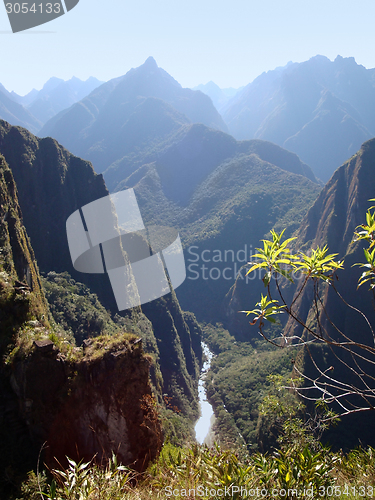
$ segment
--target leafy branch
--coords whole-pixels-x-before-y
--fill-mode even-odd
[[[372,326],[363,312],[348,303],[336,288],[337,271],[344,269],[343,261],[339,259],[337,253],[330,253],[327,246],[314,248],[307,253],[293,251],[292,242],[295,238],[283,239],[284,231],[278,233],[272,230],[270,240],[263,239],[263,248],[259,248],[251,261],[251,266],[247,274],[260,270],[264,271],[263,282],[267,290],[254,309],[243,312],[252,317],[250,325],[258,324],[260,334],[269,342],[279,347],[296,346],[304,346],[317,375],[312,376],[301,371],[295,366],[295,373],[304,378],[305,384],[298,386],[289,387],[307,400],[319,401],[325,404],[336,404],[335,409],[339,413],[327,413],[327,420],[333,420],[339,416],[375,408],[375,336]],[[332,290],[345,306],[364,317],[371,334],[372,344],[364,341],[365,336],[351,335],[345,333],[335,323],[326,309],[327,290]],[[353,242],[364,241],[369,245],[364,250],[365,262],[354,264],[366,269],[358,280],[358,287],[366,283],[370,283],[370,289],[375,293],[375,207],[370,207],[366,214],[366,223],[357,227]],[[301,334],[288,336],[283,331],[280,337],[271,339],[269,334],[265,329],[265,321],[276,325],[278,317],[281,313],[285,313],[291,321],[296,323],[303,329]],[[325,345],[333,357],[344,369],[349,381],[334,375],[334,367],[320,368],[318,361],[309,346],[316,343]],[[298,302],[309,285],[310,293],[310,312],[306,320],[300,319]],[[284,279],[296,286],[293,299],[289,302],[285,299],[281,283]],[[274,280],[276,292],[271,293],[271,281]],[[317,390],[320,395],[316,396]]]

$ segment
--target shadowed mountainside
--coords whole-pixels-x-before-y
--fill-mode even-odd
[[[25,215],[24,220],[41,270],[47,273],[51,271],[59,272],[68,271],[77,281],[84,282],[96,293],[103,304],[115,314],[117,310],[108,276],[82,273],[75,271],[72,265],[66,235],[66,220],[68,216],[83,205],[108,194],[103,178],[94,172],[91,164],[74,156],[52,139],[39,139],[25,130],[0,121],[0,151],[5,157],[19,185],[19,201]],[[148,348],[155,358],[156,371],[161,370],[161,379],[157,384],[154,378],[160,398],[162,393],[168,393],[172,399],[173,404],[185,411],[184,415],[193,420],[197,410],[196,380],[198,376],[201,355],[199,343],[192,341],[190,330],[186,323],[176,297],[173,293],[167,300],[160,299],[149,305],[147,311],[148,316],[157,318],[157,323],[152,325],[139,307],[123,313],[127,321],[128,329],[143,337]],[[170,356],[174,356],[179,360],[170,369]],[[158,345],[163,342],[164,356],[160,356]],[[165,337],[156,339],[156,330]],[[197,325],[193,322],[192,329]]]
[[[288,225],[289,232],[295,230],[320,190],[308,166],[302,163],[297,156],[275,145],[262,141],[235,141],[230,135],[196,124],[180,128],[175,135],[152,150],[140,153],[137,157],[122,159],[105,172],[106,181],[111,190],[134,188],[144,221],[149,225],[174,227],[180,232],[185,251],[185,258],[187,266],[187,280],[176,290],[184,309],[191,310],[206,320],[216,320],[221,317],[221,303],[243,262],[248,260],[250,251],[273,225]],[[229,266],[224,277],[223,270]]]
[[[136,152],[141,147],[149,147],[154,141],[159,141],[173,131],[175,127],[184,123],[202,123],[210,127],[226,131],[226,126],[207,95],[201,92],[182,88],[180,84],[162,69],[158,67],[154,59],[150,56],[142,66],[131,70],[124,76],[110,81],[99,87],[83,100],[62,112],[47,123],[39,133],[43,136],[52,136],[74,153],[93,162],[97,172],[102,172],[114,161],[128,154]]]
[[[39,130],[42,125],[42,123],[35,117],[23,106],[14,100],[11,93],[9,93],[0,83],[0,119],[5,120],[13,125],[17,126],[21,126],[26,128],[35,134]]]
[[[327,182],[336,168],[357,151],[363,142],[375,135],[375,74],[373,69],[368,70],[355,62],[354,58],[343,58],[339,56],[332,62],[327,57],[317,56],[303,63],[289,63],[286,67],[263,73],[251,83],[226,106],[223,115],[231,133],[238,139],[249,139],[256,138],[272,141],[298,154],[302,160],[311,166],[316,176]]]

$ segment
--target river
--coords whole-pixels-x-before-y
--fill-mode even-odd
[[[205,376],[210,367],[213,354],[209,351],[208,346],[204,343],[202,343],[203,351],[207,359],[203,366],[199,382],[198,391],[201,411],[201,415],[195,426],[196,440],[201,444],[205,443],[209,445],[212,445],[210,437],[211,437],[211,429],[215,418],[212,406],[207,400],[204,385]]]

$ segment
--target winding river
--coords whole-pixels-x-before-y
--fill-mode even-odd
[[[213,409],[211,405],[207,400],[204,385],[205,376],[210,367],[213,354],[209,351],[208,346],[204,343],[202,343],[203,351],[207,359],[203,366],[198,387],[201,415],[195,426],[196,439],[198,443],[211,445],[211,428],[215,419]]]

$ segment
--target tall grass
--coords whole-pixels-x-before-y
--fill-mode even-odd
[[[196,445],[185,448],[178,448],[166,443],[159,457],[142,476],[116,462],[114,455],[104,468],[88,463],[76,463],[70,459],[68,469],[50,471],[47,476],[45,472],[38,474],[30,473],[28,479],[22,486],[20,500],[138,500],[174,498],[192,500],[197,497],[204,500],[213,499],[238,500],[244,498],[290,499],[299,497],[312,498],[339,498],[347,500],[355,498],[369,498],[375,490],[375,450],[371,448],[355,450],[346,455],[335,453],[323,448],[319,451],[313,451],[308,447],[302,448],[294,447],[281,449],[269,454],[254,454],[242,459],[234,450],[225,450],[216,445],[212,448]]]

